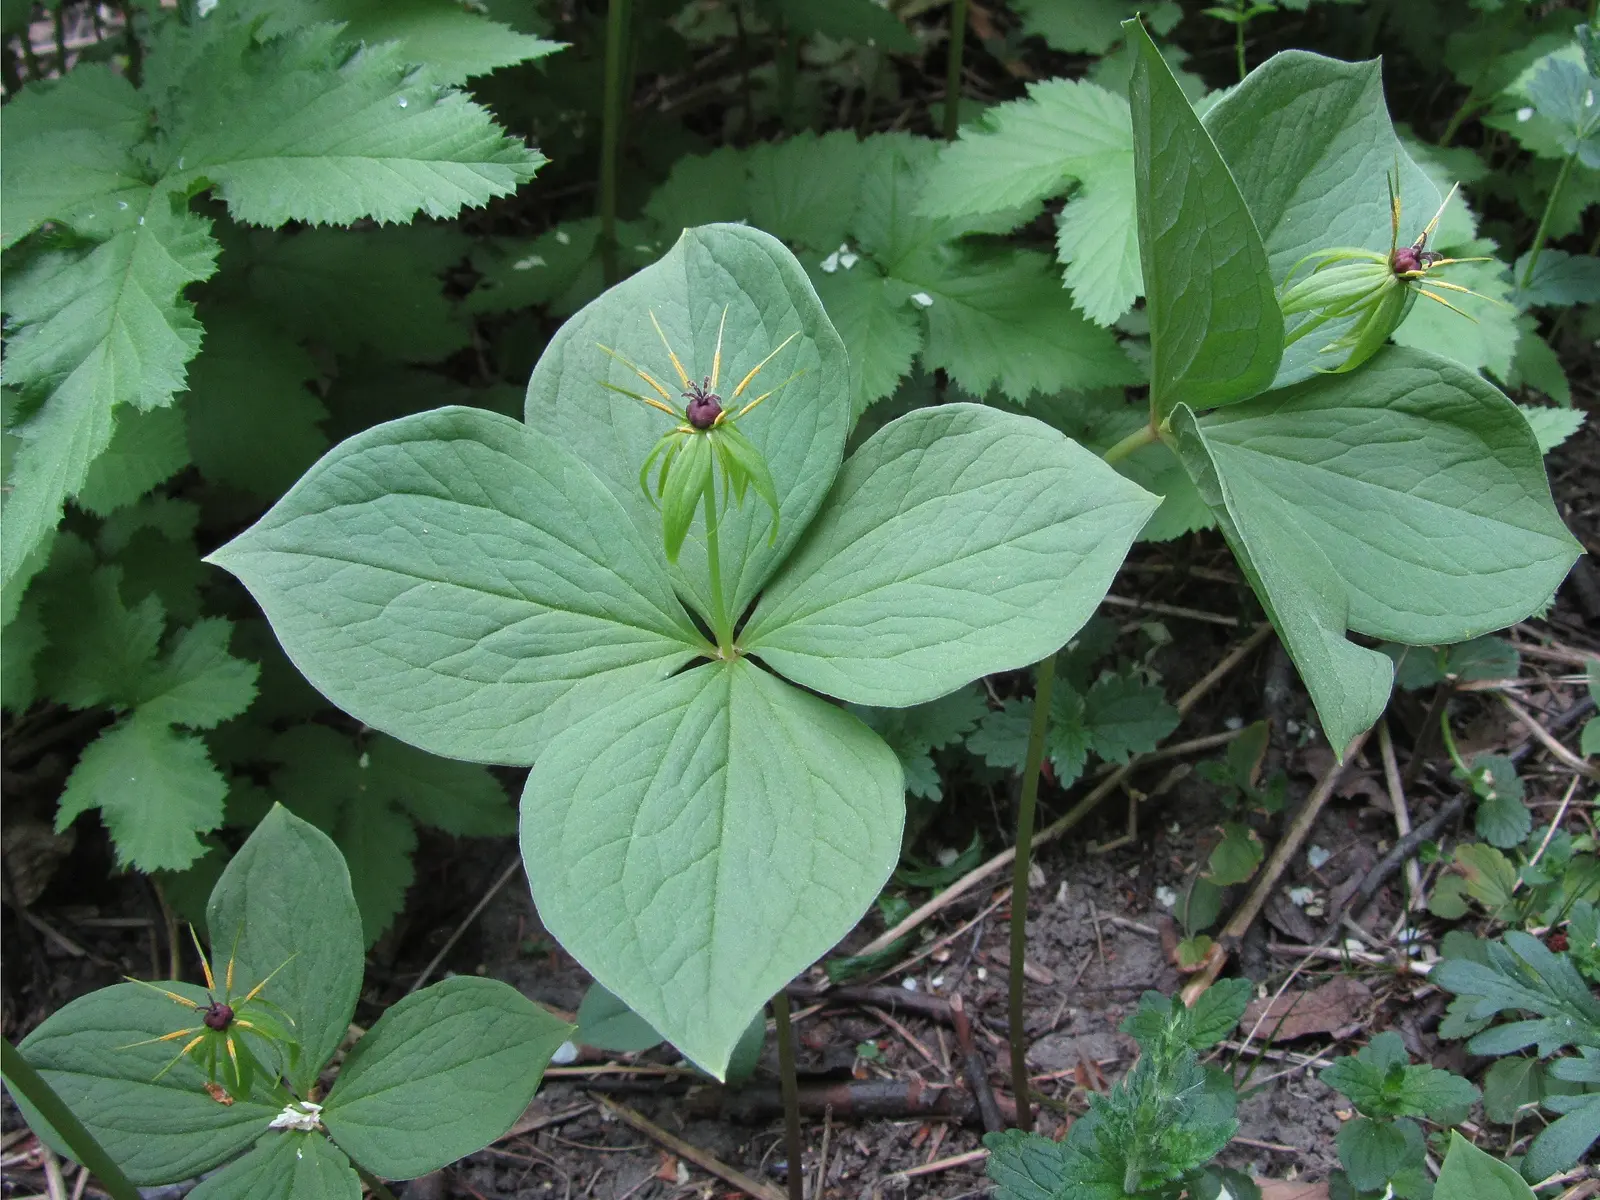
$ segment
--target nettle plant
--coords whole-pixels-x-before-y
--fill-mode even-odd
[[[274,807],[224,870],[206,906],[213,953],[206,970],[210,990],[178,981],[121,983],[75,1000],[37,1027],[19,1046],[23,1056],[130,1181],[141,1186],[175,1182],[222,1167],[191,1193],[203,1199],[286,1195],[359,1196],[359,1174],[401,1180],[425,1174],[483,1147],[510,1127],[532,1098],[550,1058],[573,1029],[501,981],[456,976],[413,993],[391,1006],[342,1058],[336,1081],[324,1095],[319,1079],[347,1037],[365,971],[362,926],[342,854],[327,836],[281,807]],[[63,1152],[86,1158],[83,1145],[57,1131],[7,1069],[7,1080],[33,1128]]]
[[[445,409],[385,424],[338,445],[253,528],[211,556],[251,588],[293,660],[320,690],[360,720],[437,754],[532,767],[522,799],[522,846],[533,893],[546,928],[607,988],[694,1061],[718,1076],[762,1003],[849,932],[889,877],[899,857],[905,786],[895,753],[857,718],[822,697],[882,707],[925,703],[986,673],[1021,667],[1063,645],[1090,615],[1157,500],[1043,423],[965,403],[916,411],[886,426],[844,461],[852,411],[845,351],[797,261],[772,237],[740,226],[689,229],[665,258],[609,291],[565,323],[532,372],[523,423],[474,409]],[[774,393],[739,421],[734,478],[712,440],[726,431],[692,383],[744,378],[761,363]],[[662,414],[639,399],[672,400],[662,378],[677,381],[689,402],[661,478]],[[741,472],[753,475],[765,503],[737,503]]]

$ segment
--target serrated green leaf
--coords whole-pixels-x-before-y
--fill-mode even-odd
[[[387,1178],[414,1178],[474,1152],[506,1132],[532,1099],[549,1059],[574,1029],[503,982],[460,975],[406,996],[387,1010],[349,1054],[324,1107],[322,1120],[339,1145],[368,1170]]]
[[[443,293],[442,275],[466,257],[470,244],[460,231],[447,226],[415,224],[403,227],[361,230],[304,230],[292,235],[258,234],[251,240],[247,282],[255,310],[299,337],[351,354],[368,350],[409,363],[438,360],[470,344],[470,326]]]
[[[373,737],[367,748],[368,791],[394,801],[415,820],[457,836],[503,836],[516,833],[515,816],[504,787],[483,767],[430,755],[387,737]]]
[[[215,947],[228,946],[240,978],[258,980],[275,971],[268,995],[292,1017],[301,1052],[288,1073],[289,1081],[303,1097],[346,1035],[359,993],[364,970],[360,918],[352,895],[345,860],[326,835],[280,806],[274,805],[226,867],[207,904],[207,922]]]
[[[883,428],[849,459],[801,548],[776,575],[741,634],[741,645],[802,685],[854,702],[895,706],[926,702],[979,675],[1024,666],[1065,643],[1091,615],[1139,527],[1156,501],[1058,433],[1030,419],[970,404],[915,411]]]
[[[18,716],[32,705],[37,695],[35,661],[47,641],[39,598],[25,597],[18,611],[0,632],[0,639],[4,645],[4,653],[0,657],[0,701],[7,710]]]
[[[1163,421],[1180,402],[1201,409],[1236,402],[1267,388],[1282,356],[1283,325],[1261,237],[1228,166],[1142,26],[1135,19],[1124,26],[1136,56],[1130,83],[1139,240],[1152,342],[1152,412]]]
[[[358,1200],[362,1193],[360,1180],[343,1151],[320,1132],[274,1131],[264,1136],[250,1152],[204,1180],[189,1194],[197,1200]]]
[[[1419,1127],[1410,1120],[1381,1121],[1362,1116],[1343,1124],[1336,1137],[1339,1156],[1352,1185],[1360,1191],[1379,1192],[1409,1168],[1422,1165],[1426,1150],[1426,1143]]]
[[[113,434],[107,447],[94,459],[75,498],[79,507],[103,517],[130,505],[189,464],[191,458],[183,409],[175,406],[143,412],[125,406],[115,413]]]
[[[1260,840],[1248,826],[1235,822],[1227,822],[1224,827],[1224,838],[1211,851],[1208,862],[1207,878],[1215,885],[1221,887],[1245,882],[1251,878],[1264,858],[1264,848]]]
[[[872,0],[777,0],[777,5],[795,31],[802,34],[817,33],[833,38],[876,47],[888,53],[912,53],[918,49],[918,41],[900,20],[887,7]]]
[[[505,135],[487,112],[458,91],[442,87],[414,71],[402,46],[391,42],[350,53],[340,42],[338,27],[320,24],[244,50],[242,62],[229,63],[225,55],[184,77],[176,111],[196,114],[200,119],[171,129],[165,157],[174,181],[206,181],[215,186],[237,221],[273,227],[292,221],[345,225],[364,218],[405,223],[419,212],[441,218],[513,191],[544,163],[543,156]],[[200,115],[222,110],[234,117],[220,124]]]
[[[7,249],[48,220],[63,223],[85,237],[106,238],[116,225],[118,214],[139,203],[147,190],[146,173],[130,150],[143,134],[149,111],[128,81],[102,64],[80,63],[62,79],[32,82],[15,95],[6,108],[6,152],[0,164],[0,185],[6,200],[0,220],[0,245]]]
[[[1550,54],[1536,64],[1526,85],[1526,93],[1538,114],[1553,126],[1560,149],[1592,168],[1600,167],[1600,112],[1594,105],[1595,88],[1600,82],[1590,74],[1583,63],[1574,61],[1564,53]]]
[[[672,593],[655,551],[633,532],[621,507],[582,463],[547,438],[505,417],[457,407],[388,423],[337,446],[261,522],[207,559],[239,574],[262,604],[279,637],[315,687],[367,722],[429,750],[484,761],[528,763],[558,725],[683,665],[699,641]],[[369,623],[379,613],[390,632],[378,641]]]
[[[1539,1059],[1532,1057],[1510,1057],[1501,1059],[1491,1064],[1483,1079],[1483,1098],[1485,1113],[1496,1123],[1508,1124],[1518,1119],[1519,1111],[1530,1111],[1537,1107],[1542,1094],[1543,1069]]]
[[[1514,298],[1519,308],[1538,306],[1567,306],[1600,301],[1600,259],[1590,255],[1575,255],[1546,245],[1541,251],[1532,278],[1528,278],[1529,252],[1519,256],[1512,270],[1512,275],[1519,285]]]
[[[1095,323],[1107,326],[1126,311],[1142,292],[1134,202],[1133,144],[1128,106],[1124,98],[1082,81],[1053,80],[1030,85],[1028,98],[988,109],[978,127],[963,130],[960,139],[942,152],[922,194],[918,210],[932,217],[959,217],[1014,208],[1063,193],[1076,181],[1077,186],[1058,220],[1058,260],[1069,265],[1064,279],[1076,302]]]
[[[751,223],[794,246],[822,254],[832,250],[843,241],[858,198],[864,151],[853,132],[836,130],[821,136],[807,132],[780,142],[758,142],[746,156],[745,196]]]
[[[848,269],[835,269],[832,273],[812,272],[810,276],[828,316],[844,342],[849,361],[852,415],[857,417],[871,405],[893,394],[902,379],[910,373],[915,357],[923,348],[924,329],[912,305],[869,263],[861,262]]]
[[[1472,787],[1479,797],[1475,818],[1475,828],[1479,836],[1492,845],[1505,849],[1520,845],[1527,836],[1532,826],[1532,818],[1524,802],[1524,787],[1511,760],[1501,755],[1478,755],[1471,761]]]
[[[846,354],[803,270],[781,243],[756,229],[722,225],[688,230],[666,257],[610,290],[563,325],[544,352],[529,382],[525,412],[529,428],[547,435],[589,465],[628,514],[644,546],[661,545],[662,514],[639,486],[639,468],[670,424],[663,414],[600,386],[602,381],[633,390],[645,386],[633,372],[599,348],[609,346],[661,380],[681,385],[651,320],[652,312],[691,378],[710,377],[719,331],[722,336],[722,386],[737,385],[743,376],[795,334],[750,387],[770,388],[801,374],[738,425],[767,460],[781,505],[776,541],[770,539],[772,512],[761,502],[729,507],[718,518],[721,571],[728,612],[742,612],[798,541],[836,474],[851,418]],[[708,620],[711,614],[702,517],[697,517],[671,579]]]
[[[1014,7],[1023,18],[1023,32],[1041,37],[1054,49],[1069,53],[1104,54],[1123,37],[1122,22],[1133,16],[1142,6],[1132,0],[1072,0],[1066,4],[1058,0],[1016,0]]]
[[[562,44],[517,31],[479,11],[448,0],[301,0],[295,3],[278,3],[273,6],[273,18],[266,28],[269,33],[287,32],[317,21],[342,21],[344,38],[371,46],[386,42],[398,42],[405,61],[426,66],[429,76],[441,83],[456,83],[511,65],[537,59],[563,48]]]
[[[134,703],[153,664],[166,623],[161,605],[153,596],[132,607],[125,605],[120,592],[121,572],[117,567],[94,567],[92,574],[53,566],[39,581],[46,603],[43,613],[51,646],[40,663],[40,687],[55,700],[75,708],[91,708],[105,703],[126,709]]]
[[[1392,238],[1387,178],[1399,166],[1402,209],[1401,240],[1409,244],[1433,215],[1442,198],[1424,173],[1410,158],[1395,135],[1384,100],[1378,61],[1348,63],[1293,49],[1273,56],[1208,111],[1203,122],[1233,174],[1263,240],[1272,280],[1281,285],[1295,264],[1314,251],[1336,247],[1358,247],[1387,252]],[[1277,388],[1312,376],[1319,365],[1319,348],[1343,335],[1351,321],[1329,321],[1315,336],[1303,338],[1285,350],[1272,384]],[[1293,315],[1285,323],[1289,333],[1310,315]]]
[[[309,355],[293,340],[248,312],[226,309],[208,312],[205,347],[190,367],[190,391],[183,404],[188,430],[188,447],[206,480],[231,485],[270,501],[275,500],[328,449],[329,441],[320,428],[328,413],[321,402],[306,386],[318,373]],[[349,297],[350,308],[364,308],[359,295]]]
[[[745,152],[730,146],[723,146],[706,155],[685,155],[674,162],[666,180],[654,190],[644,207],[645,214],[657,223],[669,242],[675,242],[685,229],[700,225],[743,220],[748,217],[748,203],[745,196],[747,170]]]
[[[200,328],[181,292],[188,284],[210,276],[217,248],[201,220],[175,208],[165,191],[151,191],[126,211],[124,224],[106,241],[88,252],[53,252],[36,255],[7,281],[6,309],[15,330],[8,339],[6,381],[37,406],[13,431],[21,440],[14,457],[5,507],[6,535],[0,555],[4,581],[11,583],[32,551],[56,525],[64,501],[82,489],[94,460],[112,443],[114,407],[128,403],[143,411],[165,406],[185,385],[185,365],[200,347]]]
[[[1023,404],[1032,394],[1069,390],[1079,391],[1138,382],[1138,372],[1109,331],[1098,328],[1082,316],[1056,278],[1045,256],[1026,250],[928,254],[907,259],[896,268],[895,277],[910,300],[924,311],[928,330],[922,359],[925,369],[944,369],[968,393],[981,396],[996,386],[1009,398]]]
[[[546,926],[590,973],[701,1067],[719,1076],[750,1020],[775,990],[833,946],[864,912],[899,859],[904,789],[899,764],[887,746],[851,715],[738,659],[703,666],[645,687],[559,735],[540,756],[522,801],[522,844],[536,903]],[[629,848],[648,843],[648,855]]]
[[[133,1045],[193,1024],[195,1013],[148,988],[126,982],[82,996],[53,1013],[20,1043],[21,1050],[135,1184],[149,1185],[187,1179],[232,1158],[264,1132],[280,1106],[260,1099],[236,1096],[234,1105],[220,1105],[204,1091],[205,1070],[191,1058],[182,1059],[161,1075],[179,1048],[172,1043]],[[204,989],[186,983],[164,982],[162,986],[204,1006],[208,1001]],[[29,1121],[37,1132],[49,1128],[36,1119]],[[60,1152],[67,1148],[58,1141],[52,1142]]]
[[[1012,1129],[985,1134],[984,1143],[990,1153],[985,1166],[986,1175],[996,1184],[995,1200],[1055,1200],[1063,1167],[1063,1159],[1066,1149],[1062,1144],[1037,1134]]]
[[[1086,693],[1083,722],[1092,739],[1093,750],[1106,761],[1124,763],[1133,755],[1151,751],[1177,726],[1179,714],[1166,700],[1160,686],[1145,683],[1134,674],[1102,676]]]
[[[1439,965],[1439,985],[1459,996],[1460,1020],[1480,1021],[1506,1010],[1524,1009],[1539,1014],[1538,1019],[1517,1021],[1476,1034],[1468,1046],[1475,1053],[1506,1054],[1537,1043],[1540,1057],[1547,1057],[1563,1045],[1600,1047],[1600,1005],[1568,956],[1551,952],[1534,937],[1512,929],[1500,941],[1487,944],[1487,963],[1449,957]]]
[[[1013,699],[1004,702],[1001,709],[987,712],[966,740],[968,750],[981,758],[989,766],[1003,769],[1020,770],[1024,763],[1026,746],[1029,734],[1032,709],[1032,701]]]
[[[1544,406],[1518,405],[1533,432],[1542,455],[1564,442],[1581,428],[1587,416],[1584,410],[1576,408],[1560,408]]]
[[[80,813],[97,807],[116,845],[118,864],[134,866],[143,871],[184,869],[205,850],[195,835],[219,827],[228,786],[211,762],[206,747],[199,738],[177,733],[160,719],[136,713],[96,738],[83,752],[65,785],[56,819],[56,830],[65,829]]]
[[[227,652],[233,627],[231,622],[216,617],[199,621],[181,633],[166,658],[143,677],[135,703],[142,718],[198,729],[208,729],[245,711],[256,694],[257,665],[232,656]]]

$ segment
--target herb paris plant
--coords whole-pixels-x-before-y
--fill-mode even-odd
[[[871,903],[899,858],[904,778],[894,752],[854,716],[801,688],[854,703],[894,707],[930,701],[985,673],[1024,666],[1065,643],[1092,613],[1155,500],[1058,433],[1032,420],[969,404],[916,411],[885,427],[842,463],[852,406],[845,352],[797,261],[772,237],[740,226],[692,228],[661,261],[608,292],[564,324],[529,381],[525,425],[479,411],[449,408],[381,426],[335,447],[258,525],[212,556],[250,586],[290,655],[318,688],[361,720],[436,753],[533,767],[521,804],[524,857],[542,920],[594,977],[695,1061],[719,1076],[759,1005],[842,937]],[[714,541],[697,519],[673,563],[662,547],[662,517],[638,476],[661,433],[658,415],[626,394],[638,377],[604,347],[637,362],[657,347],[656,321],[692,377],[709,377],[719,341],[727,361],[758,364],[791,337],[771,367],[790,386],[740,425],[770,471],[780,517],[775,539],[765,505],[730,505],[717,519]],[[699,630],[727,613],[734,637],[721,652]]]
[[[509,1128],[537,1089],[544,1067],[572,1029],[500,981],[458,976],[414,993],[389,1008],[345,1057],[332,1090],[322,1096],[318,1078],[347,1034],[364,973],[361,924],[342,855],[323,833],[276,806],[217,881],[206,915],[218,949],[227,930],[238,931],[226,973],[259,989],[264,980],[283,1023],[269,1039],[258,1015],[250,1032],[234,1021],[240,1058],[262,1069],[224,1073],[221,1087],[187,1054],[173,1059],[167,1042],[174,1015],[173,999],[207,1008],[211,996],[187,983],[121,984],[82,997],[53,1014],[21,1043],[20,1051],[134,1184],[178,1182],[227,1163],[193,1192],[204,1200],[241,1200],[309,1193],[315,1184],[326,1195],[357,1196],[360,1188],[351,1164],[382,1178],[413,1178],[477,1150]],[[18,1090],[17,1096],[33,1128],[60,1149],[65,1148]]]

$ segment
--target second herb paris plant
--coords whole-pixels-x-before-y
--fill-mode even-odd
[[[524,424],[474,409],[448,408],[379,426],[334,448],[261,522],[212,557],[251,587],[292,659],[324,693],[363,721],[438,754],[533,767],[521,804],[524,858],[542,919],[580,963],[687,1055],[718,1076],[761,1003],[845,935],[875,898],[899,858],[904,782],[896,755],[856,717],[811,693],[882,707],[924,703],[986,673],[1021,667],[1062,646],[1093,612],[1156,499],[1044,424],[971,404],[916,411],[888,425],[843,462],[852,413],[845,351],[797,261],[772,237],[739,226],[690,229],[664,259],[603,295],[563,326],[532,373]],[[789,384],[739,426],[770,468],[779,526],[765,504],[728,505],[710,542],[698,519],[672,562],[663,547],[661,518],[638,473],[661,434],[659,414],[601,385],[637,390],[639,377],[613,353],[646,367],[664,356],[655,321],[694,379],[711,375],[715,347],[741,373],[783,346],[767,369]]]

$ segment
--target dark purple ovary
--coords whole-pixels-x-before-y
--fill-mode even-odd
[[[707,390],[708,380],[705,385],[691,385],[690,390],[684,393],[687,403],[685,412],[689,422],[695,429],[704,430],[711,428],[723,412],[719,396]]]
[[[202,1020],[205,1026],[216,1031],[223,1031],[227,1029],[234,1019],[234,1011],[229,1005],[219,1002],[215,1002],[205,1009]]]

